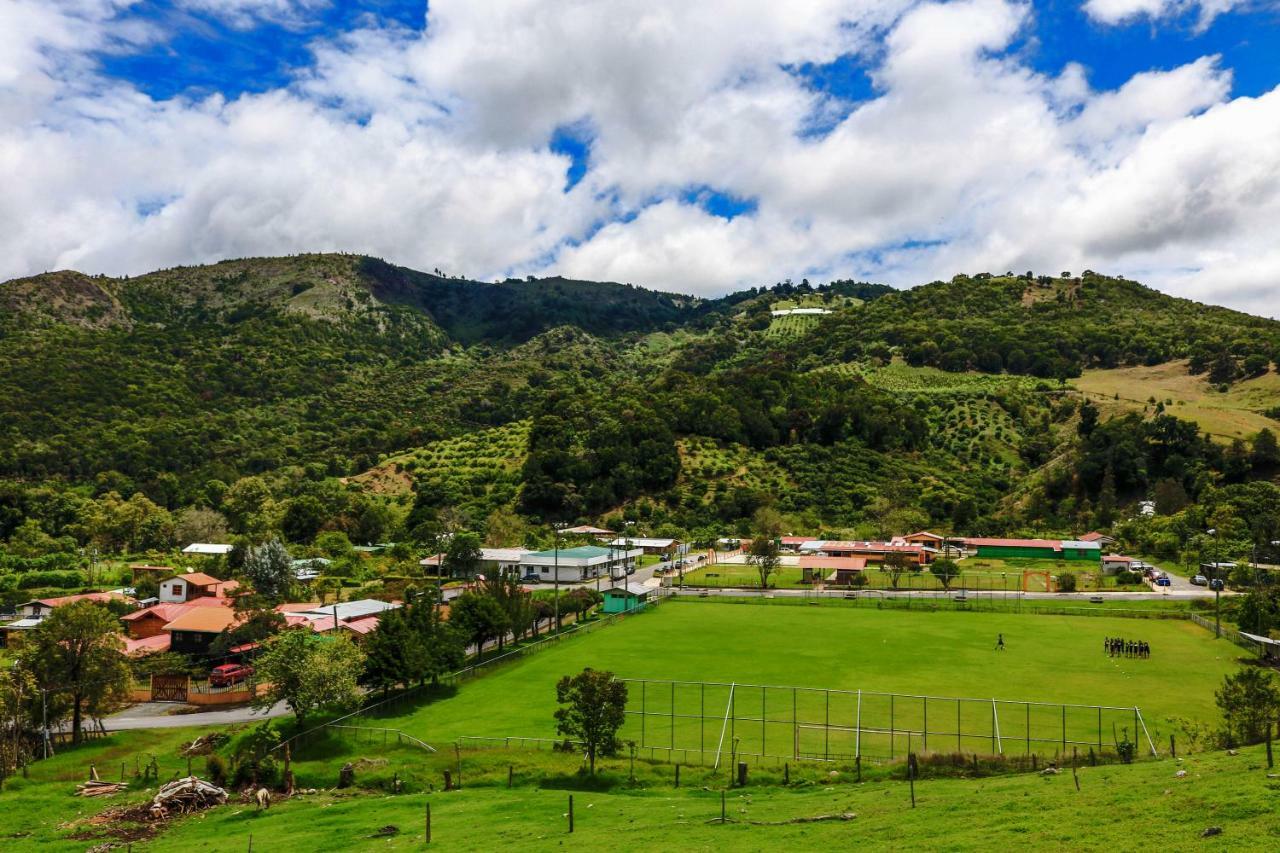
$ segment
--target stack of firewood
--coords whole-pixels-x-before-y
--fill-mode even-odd
[[[228,800],[226,790],[193,776],[189,776],[163,785],[153,799],[150,810],[153,817],[165,817],[197,811],[223,804]]]
[[[77,785],[76,796],[93,797],[110,795],[127,789],[128,785],[124,783],[106,782],[95,780],[91,780]]]

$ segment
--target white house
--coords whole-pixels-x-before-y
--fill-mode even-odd
[[[521,556],[520,567],[524,574],[534,574],[543,582],[559,581],[568,583],[579,582],[598,577],[624,574],[628,567],[634,567],[644,552],[641,548],[622,549],[597,546],[580,546],[566,549],[529,552]]]
[[[530,549],[520,548],[487,548],[481,548],[481,558],[478,573],[497,576],[515,575],[519,576],[522,572],[521,561],[524,555],[531,553]],[[436,554],[428,557],[420,561],[420,566],[433,568],[439,566],[442,560],[442,555]]]
[[[641,549],[646,554],[657,554],[669,557],[677,553],[683,553],[687,551],[687,546],[683,547],[676,538],[620,537],[612,540],[609,544],[616,548],[632,547]]]

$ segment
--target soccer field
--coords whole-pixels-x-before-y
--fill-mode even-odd
[[[931,703],[932,722],[918,719],[923,709],[897,698],[895,726],[907,729],[988,734],[993,729],[991,700],[1138,707],[1153,740],[1163,750],[1178,718],[1207,722],[1217,719],[1213,693],[1223,675],[1234,670],[1243,650],[1186,621],[959,612],[937,612],[673,601],[590,635],[523,659],[461,685],[456,695],[382,722],[436,743],[462,736],[554,737],[555,681],[586,666],[610,670],[622,678],[763,685],[979,699],[981,703]],[[814,752],[816,745],[793,740],[830,737],[807,728],[796,734],[796,720],[856,726],[855,699],[839,695],[829,707],[824,695],[780,692],[738,687],[735,700],[773,722],[736,732],[746,753],[762,738],[769,753]],[[674,708],[678,714],[724,716],[729,687],[695,688],[666,685],[646,685],[643,708],[653,715]],[[716,748],[721,729],[701,720],[683,719],[672,732],[669,723],[645,717],[645,743],[666,741],[679,748]],[[1038,718],[1028,723],[1025,709],[1001,705],[997,715],[1000,738],[1015,741],[1059,727],[1060,707],[1033,711]],[[1095,711],[1069,711],[1067,740],[1090,744],[1103,731],[1106,746],[1112,743],[1112,722],[1133,729],[1132,713],[1109,713],[1099,726]],[[1146,640],[1154,650],[1150,659],[1109,658],[1101,649],[1107,635]],[[886,716],[888,700],[864,697],[865,727]],[[639,715],[630,715],[624,736],[638,740]],[[985,745],[960,738],[962,751],[988,751]],[[937,737],[936,750],[957,748],[957,739]],[[629,709],[640,710],[639,685],[632,685]],[[848,755],[847,742],[839,750],[824,742],[822,749]],[[1004,634],[1005,650],[995,650],[996,635]],[[1019,747],[1001,740],[1005,752]]]

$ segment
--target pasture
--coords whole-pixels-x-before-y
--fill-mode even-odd
[[[1151,413],[1155,403],[1164,402],[1166,413],[1195,422],[1220,441],[1249,436],[1264,428],[1280,432],[1280,422],[1263,414],[1280,405],[1280,374],[1273,372],[1232,384],[1225,393],[1214,389],[1204,374],[1194,375],[1187,372],[1187,361],[1181,360],[1158,365],[1086,371],[1070,383],[1105,411]]]
[[[462,684],[457,693],[402,715],[381,717],[378,724],[401,729],[431,743],[446,743],[461,736],[554,738],[555,680],[588,666],[610,670],[623,678],[772,685],[873,692],[1140,708],[1152,738],[1159,744],[1178,728],[1177,718],[1209,722],[1216,719],[1213,693],[1223,675],[1234,670],[1243,651],[1187,621],[963,612],[920,612],[839,607],[743,605],[676,600],[589,636],[514,662],[482,678]],[[1151,659],[1107,658],[1101,647],[1107,635],[1147,640],[1153,647]],[[1005,637],[1006,650],[993,650],[998,633]]]

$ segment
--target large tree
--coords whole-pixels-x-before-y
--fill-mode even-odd
[[[453,601],[450,610],[450,619],[465,635],[469,644],[475,644],[477,651],[477,660],[483,657],[483,645],[488,641],[502,637],[510,628],[508,617],[499,602],[489,595],[470,591],[464,593]]]
[[[1266,738],[1268,729],[1280,716],[1280,691],[1270,670],[1256,667],[1245,667],[1234,674],[1225,676],[1221,687],[1215,694],[1217,704],[1223,715],[1227,732],[1232,739],[1240,743],[1256,743]]]
[[[360,682],[370,687],[383,690],[384,694],[396,685],[410,683],[421,678],[426,669],[426,651],[421,637],[411,627],[404,609],[385,611],[380,615],[376,629],[366,639],[363,647],[366,655],[364,671]]]
[[[265,652],[256,660],[257,678],[268,687],[255,701],[255,707],[268,708],[283,700],[293,712],[300,726],[307,715],[321,708],[347,709],[358,704],[361,696],[358,681],[364,662],[364,654],[343,634],[336,632],[320,636],[307,629],[289,629],[265,642]]]
[[[29,654],[22,659],[44,689],[49,691],[50,707],[70,713],[73,743],[81,743],[84,713],[97,715],[127,694],[129,675],[116,616],[106,608],[94,602],[81,600],[56,608],[32,631]]]
[[[498,603],[506,615],[508,628],[518,640],[529,628],[533,618],[532,597],[523,587],[518,577],[512,575],[487,577],[484,584],[484,592]],[[503,646],[503,637],[499,636],[499,651]]]
[[[471,579],[476,575],[482,563],[481,538],[473,532],[462,531],[453,535],[449,540],[441,566],[450,577]]]
[[[930,565],[930,572],[941,582],[945,589],[949,589],[950,585],[954,579],[962,573],[959,565],[955,561],[948,558],[943,558],[935,561]]]
[[[615,752],[620,744],[617,733],[625,720],[627,693],[626,684],[607,671],[586,668],[579,675],[562,677],[556,685],[557,700],[561,706],[555,713],[558,733],[582,740],[587,752],[591,774],[594,775],[597,754],[609,755]]]
[[[423,652],[422,668],[412,672],[412,676],[420,681],[430,678],[434,683],[440,676],[458,670],[465,661],[466,639],[461,629],[451,621],[444,618],[439,605],[439,594],[432,588],[417,595],[408,606],[407,621]]]
[[[245,578],[249,580],[257,594],[270,601],[278,601],[286,596],[294,581],[294,576],[291,557],[282,542],[278,538],[265,543],[248,548],[241,571]]]
[[[776,572],[781,562],[780,550],[778,540],[766,534],[758,534],[752,539],[748,552],[748,559],[755,567],[759,576],[761,589],[765,589],[768,585],[770,576]]]

